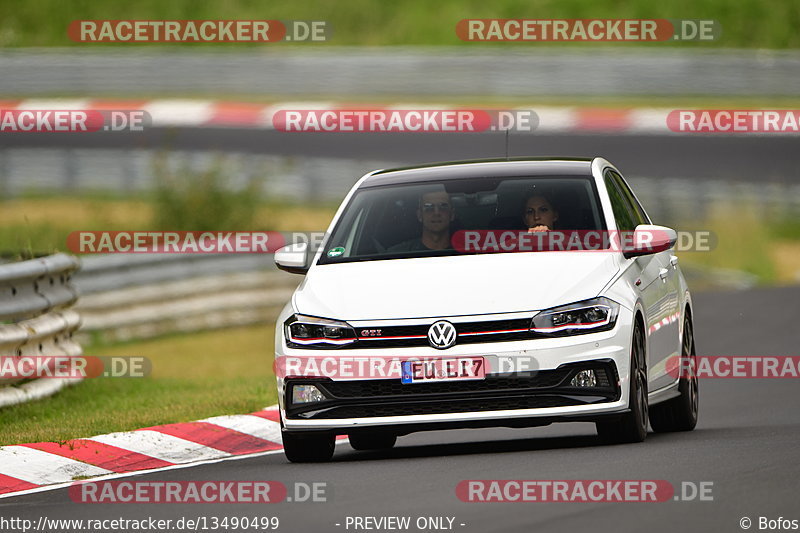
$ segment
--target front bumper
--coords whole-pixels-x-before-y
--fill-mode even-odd
[[[592,422],[602,419],[618,417],[628,412],[627,402],[621,400],[600,405],[568,407],[539,408],[504,411],[494,411],[465,414],[416,415],[397,417],[382,417],[316,420],[284,420],[285,428],[291,431],[323,431],[338,434],[347,434],[359,428],[379,429],[391,433],[402,435],[418,431],[453,429],[499,427],[532,427],[546,425],[555,422]]]
[[[481,355],[487,360],[486,380],[409,384],[401,384],[399,379],[332,379],[324,377],[291,377],[278,380],[281,412],[285,429],[293,431],[330,431],[336,433],[347,433],[359,428],[390,431],[400,434],[429,429],[504,426],[519,427],[541,425],[556,421],[589,420],[617,416],[627,411],[629,362],[632,313],[623,309],[613,330],[581,336],[494,343],[461,345],[443,352],[418,348],[396,349],[391,351],[395,357],[459,357]],[[315,384],[329,399],[311,404],[291,405],[292,385]],[[571,387],[570,380],[578,370],[597,369],[598,386],[586,388]],[[348,356],[376,356],[376,350],[350,350]],[[319,352],[289,350],[287,355],[317,357]]]
[[[343,381],[315,378],[295,378],[286,381],[286,419],[319,420],[413,416],[415,415],[517,410],[588,405],[619,400],[620,395],[617,371],[613,361],[603,360],[584,363],[565,365],[553,370],[487,376],[485,380],[461,380],[431,383],[405,384],[397,379]],[[290,404],[293,386],[312,384],[329,399],[317,402]],[[569,382],[582,370],[592,370],[598,378],[594,387],[574,387]]]

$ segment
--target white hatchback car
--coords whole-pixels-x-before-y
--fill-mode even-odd
[[[653,224],[619,172],[606,159],[515,159],[457,162],[371,172],[359,180],[342,203],[321,246],[314,250],[301,243],[287,247],[274,254],[278,268],[307,275],[277,319],[276,368],[284,450],[291,462],[330,460],[336,435],[346,435],[357,450],[390,448],[399,436],[423,430],[501,426],[530,427],[561,421],[593,421],[603,442],[639,442],[645,439],[649,420],[654,431],[693,430],[698,416],[698,388],[695,373],[674,370],[693,368],[695,358],[691,298],[674,251],[676,231]]]

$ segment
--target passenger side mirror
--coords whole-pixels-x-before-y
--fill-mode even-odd
[[[622,248],[624,257],[629,258],[657,253],[667,250],[673,247],[677,241],[677,232],[673,229],[664,226],[643,224],[636,227],[630,238],[626,239],[623,234],[623,244]]]
[[[308,243],[304,242],[291,244],[277,250],[274,255],[274,259],[276,266],[280,269],[291,273],[302,274],[306,274],[310,267],[310,257]]]

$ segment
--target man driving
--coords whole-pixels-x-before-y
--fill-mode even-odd
[[[408,251],[443,250],[451,248],[450,235],[450,225],[455,217],[455,212],[452,206],[448,193],[444,191],[437,191],[423,194],[420,199],[417,211],[417,217],[422,225],[422,232],[421,237],[400,243],[388,249],[393,252]]]

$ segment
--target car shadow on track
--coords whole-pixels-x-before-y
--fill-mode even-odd
[[[470,442],[458,442],[442,444],[408,445],[380,451],[355,451],[346,445],[338,446],[334,461],[356,461],[413,458],[444,456],[508,453],[603,446],[598,436],[565,436],[563,437],[548,437]]]
[[[357,451],[345,444],[338,446],[333,461],[338,462],[384,460],[446,456],[491,454],[588,448],[619,449],[634,446],[646,446],[657,441],[661,444],[668,444],[677,439],[685,440],[693,435],[702,439],[708,436],[708,430],[699,429],[692,432],[687,432],[664,434],[649,432],[646,442],[635,444],[607,444],[596,435],[550,436],[527,438],[444,443],[401,445],[388,450],[372,451]]]

